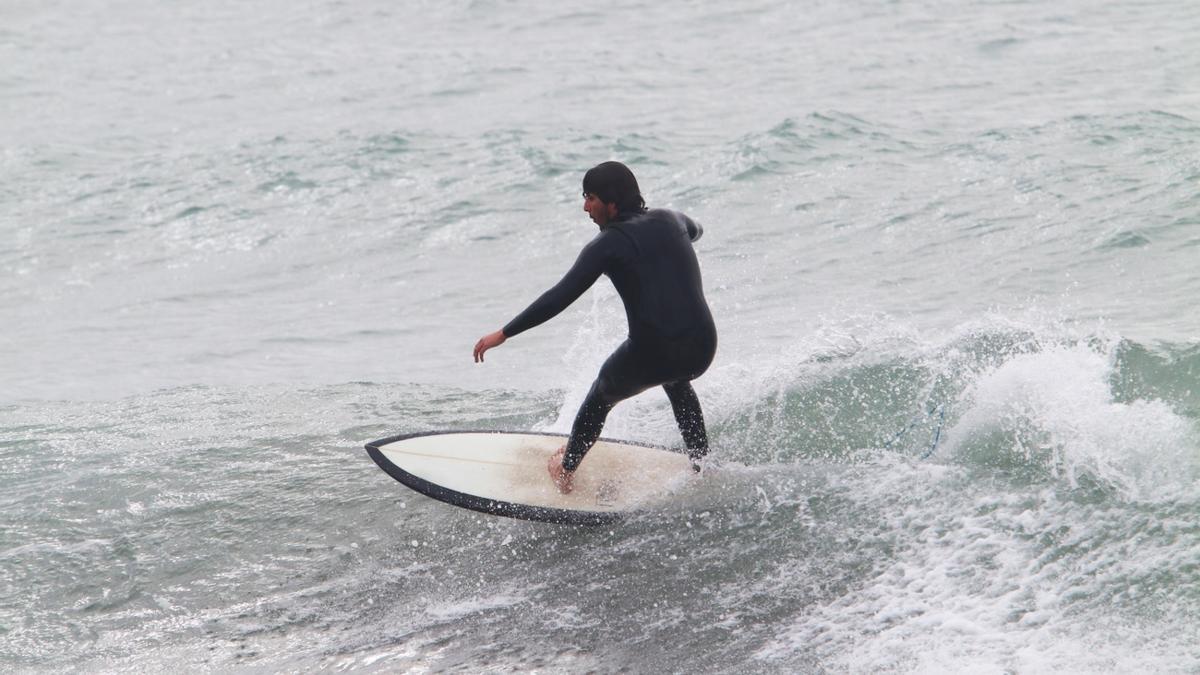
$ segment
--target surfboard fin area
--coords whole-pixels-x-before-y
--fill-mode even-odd
[[[682,479],[695,474],[688,456],[659,447],[607,439],[598,440],[576,472],[573,491],[564,495],[554,486],[545,468],[551,455],[566,442],[566,434],[494,431],[436,431],[395,436],[371,442],[365,446],[369,456],[390,476],[417,492],[452,505],[484,513],[527,520],[565,524],[597,525],[614,522],[629,514],[666,501]]]

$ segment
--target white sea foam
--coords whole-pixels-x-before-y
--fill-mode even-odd
[[[1038,464],[1073,487],[1083,474],[1132,499],[1163,500],[1193,494],[1200,463],[1195,455],[1196,433],[1195,422],[1177,413],[1168,402],[1156,400],[1115,401],[1111,383],[1115,345],[1076,343],[1013,356],[999,365],[981,372],[956,404],[965,410],[956,424],[947,431],[946,453],[971,450],[972,439],[996,431],[1011,439],[1011,446],[990,452],[1017,454],[1018,459]]]

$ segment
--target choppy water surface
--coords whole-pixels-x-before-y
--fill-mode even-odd
[[[574,3],[169,3],[9,3],[0,10],[0,367],[7,390],[0,403],[0,663],[14,671],[251,670],[757,672],[1191,672],[1200,667],[1200,321],[1192,307],[1200,292],[1199,10],[1190,3],[745,3],[733,8],[634,2],[603,10]],[[469,349],[555,280],[594,231],[578,200],[581,172],[607,158],[631,164],[650,203],[686,210],[707,227],[698,248],[722,343],[714,366],[697,384],[712,434],[715,464],[669,507],[599,530],[487,518],[430,501],[398,485],[367,460],[361,444],[390,434],[457,428],[566,430],[597,366],[625,333],[619,300],[604,281],[560,317],[471,363]],[[606,435],[679,445],[666,397],[651,392],[616,409]]]

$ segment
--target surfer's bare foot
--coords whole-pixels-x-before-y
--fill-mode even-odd
[[[562,465],[562,461],[565,455],[566,449],[566,445],[564,445],[551,456],[547,466],[550,476],[555,485],[562,494],[569,494],[573,488],[573,472],[565,470]]]

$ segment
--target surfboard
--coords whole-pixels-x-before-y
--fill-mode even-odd
[[[440,431],[394,436],[366,444],[368,454],[388,475],[417,492],[452,505],[489,514],[529,520],[568,524],[601,524],[616,521],[633,512],[662,503],[695,472],[687,455],[654,446],[604,439],[594,445],[574,475],[573,492],[563,495],[554,485],[547,471],[548,458],[568,440],[564,434],[484,431]]]

